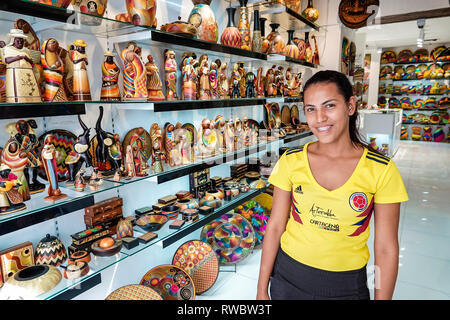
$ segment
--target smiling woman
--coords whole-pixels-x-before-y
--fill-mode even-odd
[[[381,285],[375,289],[375,299],[391,299],[396,281],[398,265],[398,224],[400,203],[409,199],[397,168],[391,159],[374,151],[360,138],[357,127],[358,114],[351,84],[344,74],[334,71],[320,71],[308,80],[304,88],[304,110],[308,124],[318,141],[288,150],[283,154],[274,168],[268,181],[274,185],[273,205],[264,240],[257,294],[257,299],[269,299],[268,286],[270,280],[270,298],[278,299],[369,299],[366,265],[369,259],[369,249],[366,244],[369,237],[369,224],[373,213],[375,217],[375,260]]]

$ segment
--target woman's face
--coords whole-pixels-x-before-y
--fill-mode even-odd
[[[312,132],[321,143],[332,143],[349,136],[349,118],[355,111],[356,100],[352,96],[349,102],[346,102],[344,96],[340,93],[336,84],[332,83],[317,83],[309,87],[304,93],[304,109],[307,122]]]

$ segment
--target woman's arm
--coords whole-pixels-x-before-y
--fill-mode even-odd
[[[375,300],[388,300],[392,299],[398,272],[399,255],[398,232],[400,209],[400,203],[382,204],[375,203],[374,214],[375,234],[374,241],[375,263],[375,277],[376,281],[375,292]]]
[[[290,211],[291,197],[291,192],[282,190],[281,188],[274,187],[273,201],[271,213],[266,229],[263,244],[260,269],[257,290],[257,295],[256,299],[261,300],[265,300],[269,299],[268,290],[268,286],[274,263],[280,244],[280,240],[281,236],[285,230]]]

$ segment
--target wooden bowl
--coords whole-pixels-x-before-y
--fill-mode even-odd
[[[137,223],[135,224],[149,232],[152,231],[156,231],[160,229],[168,220],[168,216],[161,214],[152,214],[144,216],[143,216],[139,218],[136,222]]]
[[[169,220],[175,220],[178,216],[180,209],[178,206],[174,205],[169,205],[161,208],[161,213],[166,216]]]
[[[100,239],[96,241],[91,245],[91,251],[94,255],[102,257],[106,257],[115,255],[116,254],[121,250],[122,246],[122,241],[120,240],[114,240],[114,244],[111,246],[107,248],[101,248],[99,245],[101,240],[103,240],[104,239]]]

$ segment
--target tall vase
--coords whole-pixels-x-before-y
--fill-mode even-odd
[[[313,55],[312,48],[309,41],[309,32],[305,32],[305,58],[306,62],[312,63],[313,59]]]
[[[239,0],[240,6],[240,14],[238,27],[242,38],[242,41],[241,48],[246,50],[250,50],[251,46],[250,24],[250,22],[247,5],[248,0]]]
[[[269,48],[267,53],[270,54],[283,54],[284,52],[285,47],[285,43],[281,36],[277,30],[280,25],[277,23],[273,23],[269,25],[272,29],[271,33],[267,36],[267,40],[269,41]]]
[[[262,42],[263,40],[261,35],[261,31],[259,15],[259,10],[254,10],[254,15],[253,19],[254,23],[254,27],[252,41],[252,51],[257,52],[261,52],[262,48]]]
[[[129,22],[134,23],[132,24],[152,27],[156,27],[157,23],[156,16],[156,8],[157,10],[156,0],[126,0],[126,7],[127,9]]]
[[[237,8],[228,7],[226,9],[228,16],[228,23],[221,36],[221,44],[233,47],[240,48],[242,43],[242,37],[240,33],[238,28],[235,26],[234,21],[234,17],[236,9]]]
[[[288,43],[285,48],[284,53],[284,55],[292,58],[299,59],[300,57],[300,51],[296,44],[293,42],[294,30],[288,30]]]
[[[261,35],[262,42],[261,47],[261,52],[263,53],[267,53],[270,44],[265,35],[265,23],[267,19],[265,18],[260,18],[259,21],[260,21]]]
[[[191,11],[188,20],[188,22],[195,26],[197,29],[197,39],[207,41],[213,42],[217,43],[219,32],[218,25],[213,11],[210,6],[211,0],[192,0],[194,4],[194,7]]]
[[[314,22],[318,19],[319,15],[319,11],[315,8],[314,9],[312,0],[308,0],[308,5],[306,9],[302,12],[302,16],[308,20],[312,22]]]

